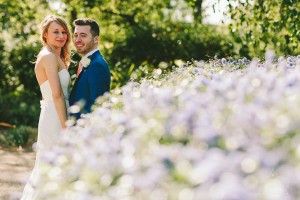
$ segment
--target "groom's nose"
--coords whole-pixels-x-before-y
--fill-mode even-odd
[[[78,42],[76,41],[81,41],[81,37],[79,36],[75,36],[74,39],[74,41]]]

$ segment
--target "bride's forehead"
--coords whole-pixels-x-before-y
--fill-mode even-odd
[[[65,28],[56,22],[54,21],[50,23],[52,24],[49,25],[49,29],[56,29],[61,30],[65,30]]]

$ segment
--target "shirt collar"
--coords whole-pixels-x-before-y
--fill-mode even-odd
[[[93,50],[88,53],[84,56],[82,57],[87,57],[91,55],[97,51],[98,51],[98,48],[97,48]]]

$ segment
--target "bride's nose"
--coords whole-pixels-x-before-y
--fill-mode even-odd
[[[58,36],[60,38],[64,38],[65,36],[65,34],[63,33],[59,33]]]

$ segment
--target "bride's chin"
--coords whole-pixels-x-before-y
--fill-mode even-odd
[[[58,45],[53,45],[52,47],[56,48],[54,49],[63,48],[65,44],[62,45],[62,44]]]

